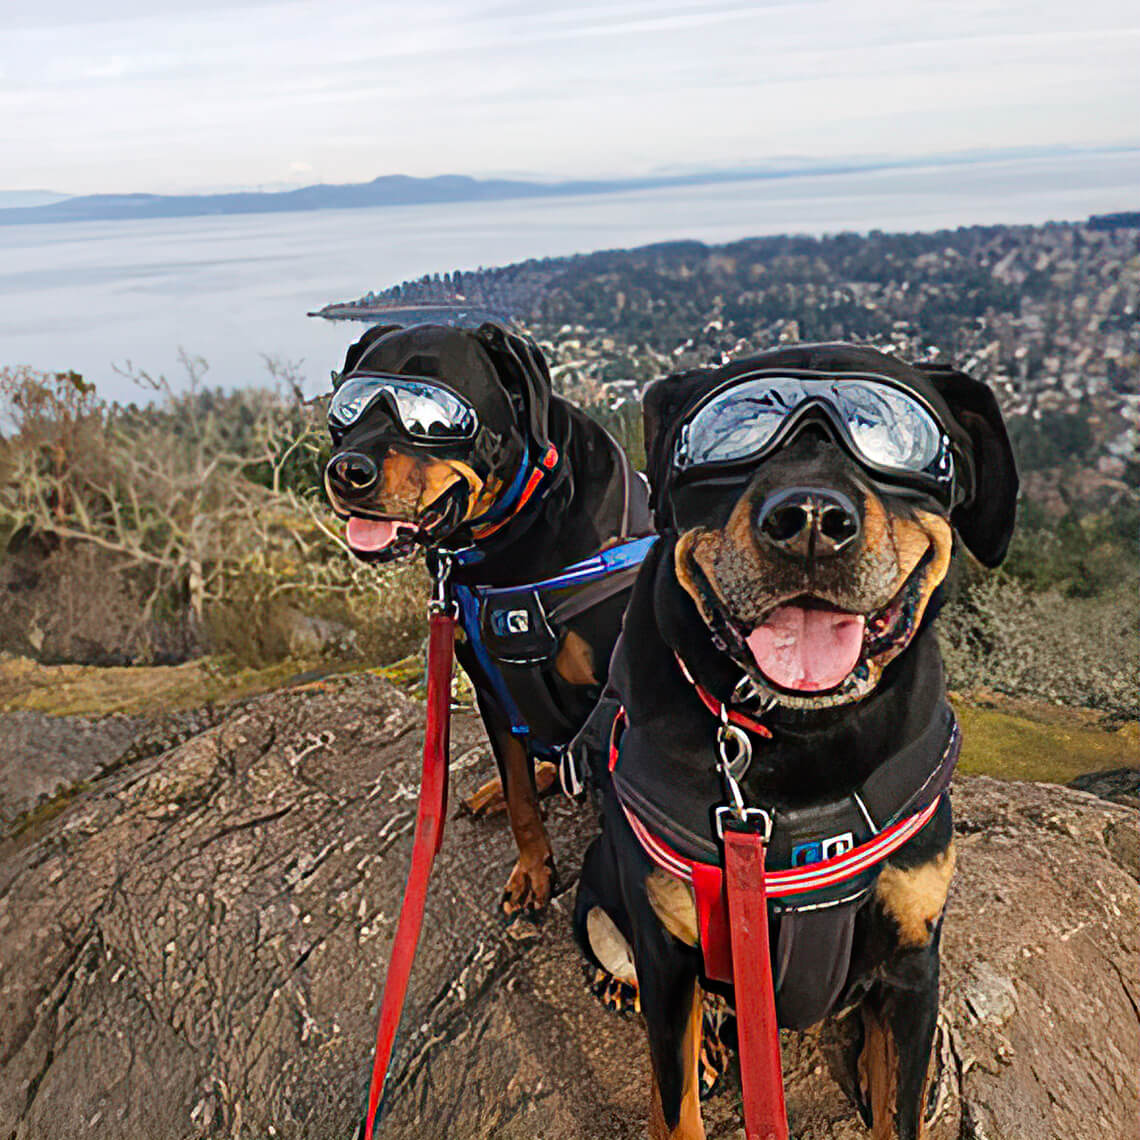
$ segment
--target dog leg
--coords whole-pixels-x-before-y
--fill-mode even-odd
[[[500,763],[506,794],[508,817],[519,851],[519,857],[509,878],[502,899],[502,909],[507,916],[514,917],[522,913],[535,914],[545,909],[549,902],[555,885],[555,872],[552,850],[539,810],[531,760],[523,744],[510,734],[497,734],[494,740],[496,755]]]
[[[677,994],[676,999],[687,1000],[688,1010],[686,1015],[683,1004],[674,1011],[683,1015],[683,1022],[668,1032],[658,1034],[659,1048],[654,1048],[654,1031],[650,1029],[650,1043],[654,1061],[651,1088],[651,1103],[648,1133],[650,1140],[705,1140],[706,1135],[701,1114],[699,1065],[702,1030],[702,992],[694,977],[688,988],[687,995]],[[680,1040],[676,1039],[676,1028],[681,1028]],[[660,1050],[668,1054],[659,1061]],[[663,1069],[659,1078],[658,1067]]]
[[[922,1140],[926,1133],[926,1113],[933,1063],[933,1049],[938,1017],[939,993],[939,962],[935,940],[934,953],[926,952],[924,984],[918,987],[893,990],[888,1009],[891,1030],[898,1046],[896,1125],[900,1140]]]
[[[636,933],[636,965],[652,1063],[652,1081],[649,1132],[650,1140],[704,1140],[705,1135],[700,1106],[700,1059],[703,1000],[698,978],[700,953],[677,942],[659,923],[646,916]]]
[[[864,1103],[870,1107],[873,1140],[922,1140],[926,1133],[926,1113],[939,999],[937,936],[928,949],[901,955],[891,970],[904,985],[878,984],[868,995],[860,1009],[863,1026],[863,1048],[857,1065]]]
[[[508,806],[501,779],[497,777],[486,782],[460,802],[459,814],[482,818],[507,811]],[[536,766],[534,775],[536,792],[540,799],[552,793],[557,789],[558,770],[556,765],[543,760]]]

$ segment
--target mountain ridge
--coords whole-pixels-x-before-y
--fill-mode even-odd
[[[368,182],[339,184],[321,183],[286,191],[167,195],[144,193],[79,195],[46,205],[0,208],[0,225],[30,224],[306,211],[320,209],[340,209],[599,194],[788,177],[798,174],[846,173],[881,168],[889,163],[862,164],[844,163],[806,167],[798,170],[781,169],[545,182],[514,179],[480,179],[465,175],[447,174],[424,178],[400,174],[382,175]]]

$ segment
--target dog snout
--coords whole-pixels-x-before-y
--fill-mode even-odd
[[[333,457],[328,464],[327,473],[330,486],[339,494],[350,497],[358,497],[368,492],[376,485],[379,475],[379,469],[373,459],[367,455],[359,452],[345,452]]]
[[[860,515],[854,504],[846,495],[830,489],[799,487],[781,491],[768,497],[758,511],[756,527],[762,544],[772,547],[784,554],[806,560],[832,557],[850,548],[858,538],[862,529]]]

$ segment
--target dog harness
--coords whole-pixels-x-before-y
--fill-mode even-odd
[[[636,511],[630,482],[637,477],[619,446],[611,440],[621,472],[622,512],[619,533],[615,543],[539,582],[507,586],[493,586],[462,581],[462,570],[477,567],[488,555],[478,544],[454,551],[428,553],[428,567],[434,574],[443,563],[460,573],[451,577],[450,588],[458,619],[477,670],[479,686],[492,699],[514,735],[525,739],[530,753],[562,763],[565,745],[581,727],[561,706],[550,685],[549,672],[560,647],[565,623],[631,588],[639,568],[657,536],[643,534],[650,526],[647,513]],[[536,508],[551,485],[560,456],[552,446],[533,469],[525,456],[512,485],[492,509],[478,520],[472,535],[479,543],[519,516],[528,505]],[[568,790],[581,790],[572,778]],[[519,706],[527,708],[530,718],[523,715]]]
[[[560,751],[556,740],[569,740],[579,727],[556,704],[545,675],[560,646],[559,630],[570,620],[628,589],[656,536],[627,539],[563,570],[558,575],[535,583],[504,587],[451,583],[459,620],[482,681],[510,725],[511,734],[526,738],[530,751],[551,758]],[[540,710],[541,723],[534,726],[522,715],[513,692],[522,696],[522,704]],[[474,547],[453,554],[457,566],[475,565],[480,559],[467,556],[480,553]]]
[[[623,773],[624,709],[614,719],[608,763],[620,807],[640,845],[656,867],[692,886],[697,912],[699,940],[707,980],[733,983],[732,931],[725,877],[725,835],[738,821],[763,834],[765,895],[772,930],[773,981],[780,1026],[806,1029],[832,1012],[848,977],[856,913],[872,891],[883,862],[920,832],[936,816],[947,790],[960,750],[960,734],[954,713],[944,701],[935,707],[931,721],[917,737],[887,757],[851,792],[834,800],[793,809],[747,806],[735,774],[741,754],[762,745],[772,732],[762,723],[737,709],[729,708],[695,682],[682,664],[680,668],[713,718],[709,739],[716,742],[715,762],[725,780],[728,802],[705,804],[715,827],[712,840],[671,818],[651,796]]]

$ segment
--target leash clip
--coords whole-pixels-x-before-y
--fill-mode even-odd
[[[719,710],[720,724],[717,731],[717,741],[719,757],[719,766],[726,779],[734,783],[745,775],[750,766],[752,758],[752,743],[747,733],[739,727],[730,722],[727,707],[722,703]]]
[[[454,558],[450,552],[441,550],[436,553],[433,572],[433,589],[428,609],[430,615],[455,615],[455,606],[448,587]]]

